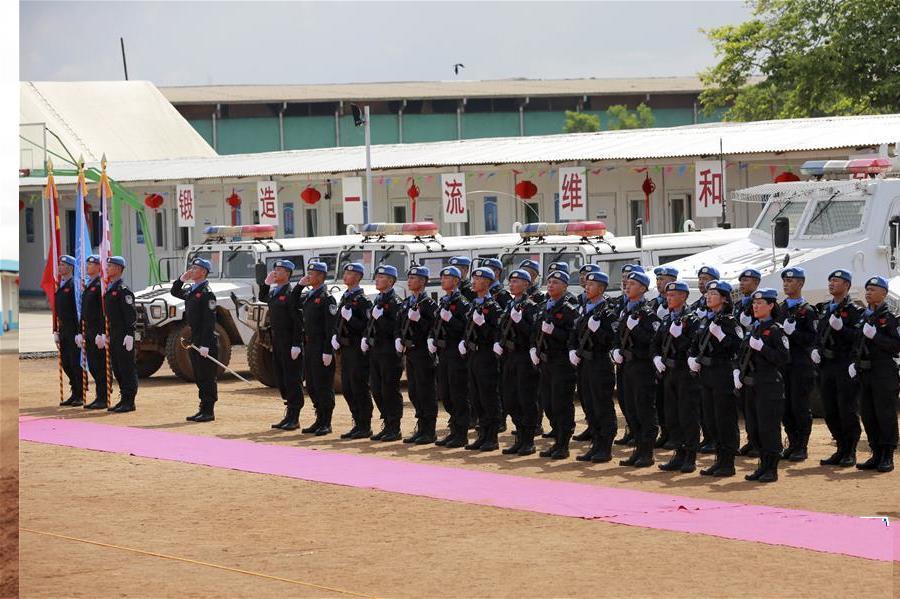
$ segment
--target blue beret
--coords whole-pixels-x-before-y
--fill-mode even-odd
[[[76,261],[74,257],[70,255],[64,255],[60,256],[59,261],[65,264],[67,264],[74,267],[76,263]]]
[[[763,288],[759,289],[752,294],[752,299],[763,299],[768,300],[777,301],[778,293],[776,289],[770,288]]]
[[[844,280],[848,282],[848,283],[852,283],[852,271],[839,269],[834,271],[829,274],[828,279],[833,278],[839,278]]]
[[[568,274],[570,271],[569,264],[565,262],[554,262],[550,264],[549,269],[551,271],[560,271],[564,272]]]
[[[793,267],[785,269],[781,273],[781,278],[784,279],[788,278],[803,279],[805,280],[806,276],[804,268],[799,267]]]
[[[609,282],[609,278],[607,274],[599,270],[590,272],[586,276],[586,281],[592,281],[602,283],[608,286]]]
[[[277,259],[274,263],[274,267],[280,267],[292,271],[295,269],[295,265],[292,261],[285,259]]]
[[[307,265],[307,272],[312,271],[326,273],[327,275],[328,269],[327,265],[323,262],[317,261],[310,261]]]
[[[375,275],[381,274],[389,276],[395,279],[398,277],[398,271],[396,267],[391,265],[380,264],[375,270]]]
[[[488,279],[492,281],[496,279],[494,272],[490,268],[486,267],[480,267],[475,269],[472,273],[472,277],[479,277]]]
[[[426,279],[430,279],[430,269],[425,266],[413,266],[407,271],[407,276],[417,276],[422,277]]]
[[[107,259],[107,265],[118,265],[124,268],[127,266],[126,259],[122,256],[112,256]],[[211,271],[211,266],[206,270]],[[208,264],[210,262],[203,260]]]
[[[528,259],[524,259],[519,264],[518,268],[530,268],[540,273],[541,268],[540,263],[534,260]]]
[[[465,256],[455,256],[450,258],[448,264],[454,266],[462,266],[467,267],[471,265],[471,259]]]
[[[530,284],[532,282],[532,278],[530,274],[526,271],[521,269],[518,269],[511,271],[508,278],[511,280],[514,279],[519,279],[524,280]]]
[[[761,280],[761,272],[754,268],[749,268],[742,271],[738,278],[739,280],[743,278],[752,278],[757,280]]]
[[[645,287],[649,288],[650,284],[650,280],[648,276],[643,272],[639,272],[633,271],[628,275],[627,280],[633,280],[638,282]]]
[[[710,275],[714,279],[718,280],[720,276],[719,271],[715,267],[706,265],[701,267],[698,271],[697,275],[699,276],[703,274]]]
[[[679,273],[679,272],[675,267],[659,266],[653,271],[656,276],[667,276],[677,278]]]
[[[643,273],[644,271],[643,267],[639,264],[623,264],[621,271],[623,275],[628,273],[635,272]]]
[[[212,264],[209,260],[199,257],[195,257],[190,264],[192,266],[199,266],[209,272],[213,271]],[[110,258],[110,263],[112,263],[112,258]]]
[[[86,260],[87,263],[98,264],[102,263],[101,262],[100,256],[96,254],[87,257]]]
[[[440,276],[450,276],[458,278],[461,278],[461,273],[459,269],[454,266],[445,266],[440,272]]]
[[[733,290],[732,286],[726,281],[715,280],[709,282],[706,287],[707,291],[711,290],[716,291],[722,295],[730,298],[731,294]]]
[[[665,288],[665,291],[678,291],[686,293],[689,293],[689,287],[687,283],[683,281],[679,280],[678,281],[668,282]]]
[[[556,279],[561,281],[568,286],[570,279],[569,273],[563,270],[552,270],[547,277],[549,281],[551,279]]]
[[[888,282],[886,278],[881,276],[874,276],[866,280],[865,287],[873,286],[880,287],[888,291]]]
[[[600,272],[602,270],[600,266],[596,264],[587,263],[582,266],[579,270],[580,273]]]
[[[365,274],[365,270],[364,266],[360,263],[356,262],[351,262],[353,263],[348,263],[344,265],[343,270],[346,271],[355,272],[363,275]]]
[[[503,270],[503,265],[500,259],[494,258],[485,259],[482,263],[482,266]]]

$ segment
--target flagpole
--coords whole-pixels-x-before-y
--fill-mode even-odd
[[[89,241],[84,239],[83,229],[84,217],[84,198],[86,187],[84,176],[84,158],[80,157],[78,163],[77,187],[76,200],[78,204],[76,208],[76,239],[79,235],[82,239],[79,254],[76,258],[76,264],[80,261],[84,252],[84,244]],[[79,358],[82,369],[82,381],[83,401],[87,404],[89,392],[89,371],[86,348],[87,341],[85,320],[81,317],[81,324],[82,346]],[[80,274],[76,291],[83,299],[84,287],[84,271],[80,270]],[[80,213],[82,217],[81,223],[78,218]],[[85,265],[82,260],[82,270]]]
[[[107,342],[103,350],[104,351],[106,382],[106,400],[109,405],[112,390],[113,378],[109,345],[111,338],[105,304],[106,290],[108,282],[106,272],[107,261],[109,250],[107,205],[110,198],[110,189],[106,171],[107,161],[104,153],[101,160],[101,181],[100,185],[101,207],[101,240],[100,249],[101,273],[101,306]]]
[[[48,211],[50,218],[47,219],[49,239],[48,248],[48,259],[51,255],[58,264],[59,258],[55,225],[57,221],[57,212],[55,204],[56,191],[54,182],[52,161],[48,158],[46,163],[47,181],[46,194],[49,206]],[[60,405],[64,402],[64,387],[62,357],[63,346],[61,337],[57,354]],[[54,301],[52,313],[52,328],[55,335],[59,335],[57,312]],[[59,288],[59,278],[56,266],[54,266],[54,297]]]

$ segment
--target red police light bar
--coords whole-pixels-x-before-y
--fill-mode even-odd
[[[524,238],[544,237],[550,235],[565,235],[581,237],[602,237],[607,234],[607,227],[603,221],[574,221],[565,223],[531,223],[523,225],[519,229],[520,236]]]
[[[258,225],[225,226],[219,225],[208,226],[204,229],[204,233],[208,239],[213,238],[224,238],[228,237],[246,239],[250,239],[273,238],[277,228],[273,225],[256,224]]]
[[[881,174],[889,171],[892,165],[890,159],[886,158],[869,158],[865,159],[858,159],[850,160],[847,165],[849,172],[853,174],[874,175]]]
[[[434,236],[438,234],[438,224],[428,221],[419,221],[421,222],[403,223],[367,223],[363,225],[361,233],[365,236],[402,235],[406,235],[420,237]]]

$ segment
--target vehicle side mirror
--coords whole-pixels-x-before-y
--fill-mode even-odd
[[[268,273],[265,262],[259,262],[255,264],[255,278],[258,285],[263,285],[267,277]]]
[[[643,220],[639,218],[635,220],[635,244],[636,248],[641,249],[642,247],[642,236]]]
[[[789,244],[789,219],[786,217],[779,217],[774,219],[773,228],[773,240],[775,248],[786,248]]]

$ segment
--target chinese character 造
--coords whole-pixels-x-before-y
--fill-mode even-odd
[[[579,208],[583,207],[582,184],[582,177],[576,173],[564,175],[563,184],[563,195],[561,201],[560,207],[567,210],[574,211]]]
[[[180,215],[182,220],[193,220],[193,202],[191,190],[185,189],[180,192],[178,200]]]
[[[277,218],[276,209],[276,205],[273,187],[263,187],[262,194],[259,199],[260,203],[260,217],[273,218]]]
[[[446,210],[448,214],[465,214],[465,208],[462,202],[462,194],[460,188],[463,184],[458,181],[447,181],[444,193],[447,198]]]
[[[701,178],[699,183],[701,187],[700,196],[697,200],[702,203],[705,208],[712,204],[721,204],[723,199],[722,196],[722,175],[719,173],[712,173],[710,169],[700,171]]]

